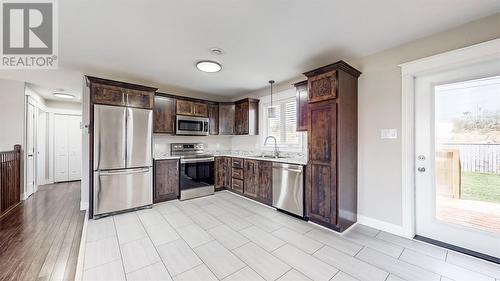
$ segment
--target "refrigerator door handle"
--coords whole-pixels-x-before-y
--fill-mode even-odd
[[[114,175],[122,175],[129,174],[140,173],[149,172],[150,168],[138,168],[136,169],[117,170],[109,171],[99,171],[99,176]]]

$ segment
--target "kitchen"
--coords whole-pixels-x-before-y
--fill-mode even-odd
[[[55,59],[50,69],[5,69],[0,72],[0,280],[316,280],[351,281],[500,280],[498,226],[494,222],[500,215],[498,157],[498,111],[500,82],[500,5],[496,0],[461,1],[451,0],[408,2],[388,1],[225,1],[156,1],[146,4],[135,1],[63,1],[45,0],[26,10],[25,22],[42,21],[41,28],[33,28],[26,38],[15,28],[6,33],[15,48],[23,43],[45,44]],[[2,2],[3,13],[14,26],[21,6]]]
[[[296,93],[292,100],[293,126],[296,131],[306,131],[309,127],[312,134],[301,133],[297,138],[307,139],[309,153],[279,151],[277,135],[265,135],[263,147],[270,146],[272,151],[232,150],[217,143],[217,149],[211,150],[204,141],[212,136],[223,135],[237,140],[238,136],[259,136],[259,128],[264,129],[265,119],[280,119],[279,114],[281,107],[273,106],[273,80],[269,81],[270,87],[270,105],[265,108],[259,105],[259,99],[246,98],[232,102],[216,102],[160,93],[152,88],[93,77],[86,77],[91,106],[89,112],[94,114],[88,127],[94,129],[91,135],[94,154],[90,165],[93,169],[93,184],[90,190],[91,205],[88,216],[97,218],[170,200],[178,199],[182,201],[213,194],[217,191],[227,190],[298,217],[316,222],[342,232],[356,222],[356,120],[356,79],[362,73],[341,61],[304,74],[311,79],[295,84]],[[318,161],[319,169],[329,168],[318,172],[312,164],[306,173],[307,155],[310,161]],[[177,136],[189,136],[190,143],[180,143]],[[330,116],[335,115],[337,102],[339,110],[338,118],[339,126]],[[334,164],[337,157],[347,160],[346,164]],[[339,191],[333,182],[337,181],[344,183]],[[165,134],[172,135],[167,142],[160,140]],[[316,106],[321,115],[311,117]],[[333,145],[337,143],[342,146],[338,151]],[[309,102],[321,102],[310,107]],[[343,130],[337,134],[337,126]],[[336,196],[343,199],[337,203]],[[323,205],[329,206],[320,210]]]

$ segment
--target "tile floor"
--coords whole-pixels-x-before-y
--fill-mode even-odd
[[[344,235],[340,235],[281,213],[267,207],[225,191],[212,196],[182,202],[172,201],[157,205],[150,209],[89,221],[84,264],[83,280],[281,280],[368,280],[372,281],[423,280],[481,280],[500,281],[500,266],[421,242],[407,239],[359,225]]]

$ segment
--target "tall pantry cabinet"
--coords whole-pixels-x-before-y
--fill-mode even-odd
[[[306,215],[311,221],[333,229],[342,232],[356,222],[357,214],[357,80],[361,73],[343,61],[338,62],[304,73],[307,78],[308,97],[307,116],[308,146],[308,159],[305,196],[306,204]]]

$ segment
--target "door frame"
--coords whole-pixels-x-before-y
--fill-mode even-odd
[[[402,110],[401,123],[402,175],[402,224],[403,236],[409,238],[413,238],[416,233],[415,170],[415,104],[415,81],[416,77],[437,71],[455,68],[493,59],[500,59],[500,38],[454,50],[424,58],[400,64],[402,81],[402,87],[401,106]]]

